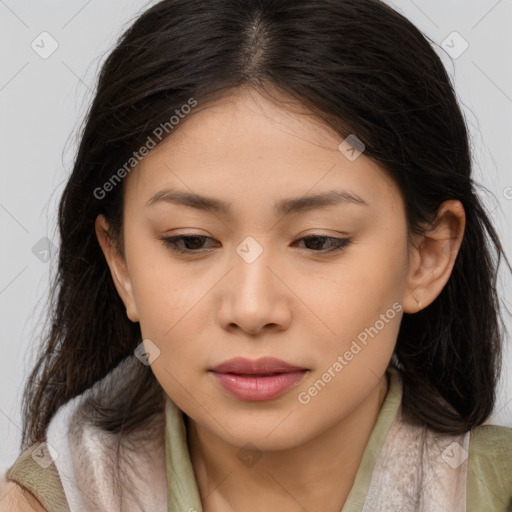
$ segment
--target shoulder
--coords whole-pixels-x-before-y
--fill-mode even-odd
[[[503,426],[491,425],[482,425],[471,429],[469,449],[467,490],[468,488],[468,504],[485,501],[488,506],[490,501],[494,506],[493,510],[511,510],[512,504],[512,429]]]
[[[15,482],[9,481],[8,482],[3,474],[0,478],[0,512],[45,512],[45,510],[33,495],[32,495]]]
[[[469,451],[469,464],[475,466],[487,469],[488,464],[493,470],[508,470],[504,476],[508,477],[512,486],[512,429],[507,427],[494,425],[482,425],[472,429],[470,438]]]
[[[3,489],[2,493],[6,495],[6,499],[0,501],[0,512],[7,512],[12,510],[29,511],[39,511],[50,510],[54,512],[69,512],[69,509],[58,471],[54,464],[45,451],[46,443],[37,443],[22,452],[7,472],[4,478]],[[2,508],[7,506],[11,508]]]

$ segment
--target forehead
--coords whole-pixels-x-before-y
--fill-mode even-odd
[[[274,199],[343,188],[368,197],[376,205],[387,200],[399,201],[397,186],[382,168],[363,154],[351,162],[339,149],[342,139],[335,131],[294,100],[284,97],[280,106],[253,90],[235,91],[221,99],[201,107],[182,122],[173,133],[146,156],[127,178],[126,195],[129,201],[136,201],[141,206],[162,189],[168,187],[198,194],[223,198],[230,203],[248,203],[275,196]]]

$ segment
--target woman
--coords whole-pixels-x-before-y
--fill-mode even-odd
[[[512,431],[485,423],[493,408],[500,367],[502,335],[495,278],[502,249],[494,229],[475,192],[466,127],[447,73],[428,41],[407,19],[377,0],[261,0],[246,2],[231,0],[165,0],[150,8],[129,28],[103,66],[74,166],[59,207],[61,248],[51,329],[26,388],[23,451],[9,472],[11,510],[180,510],[214,512],[228,510],[422,511],[509,510],[512,505]]]

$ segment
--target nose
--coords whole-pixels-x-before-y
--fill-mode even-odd
[[[233,268],[222,282],[220,304],[218,312],[218,319],[223,329],[230,331],[240,329],[246,333],[256,335],[264,331],[280,331],[288,328],[292,318],[291,303],[293,295],[286,283],[286,276],[284,280],[275,261],[268,251],[264,251],[256,260],[249,263],[235,253],[232,261]]]

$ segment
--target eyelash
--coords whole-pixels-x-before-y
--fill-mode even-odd
[[[177,244],[181,241],[189,241],[192,239],[198,239],[204,242],[207,239],[211,239],[211,237],[200,235],[179,235],[177,236],[161,238],[163,245],[175,252],[182,254],[187,254],[200,253],[203,249],[187,249],[179,248]],[[339,238],[322,235],[311,235],[298,239],[298,241],[303,240],[321,239],[328,240],[334,243],[334,248],[323,250],[304,249],[309,250],[315,253],[322,253],[324,254],[338,252],[349,246],[352,241],[350,238]]]

